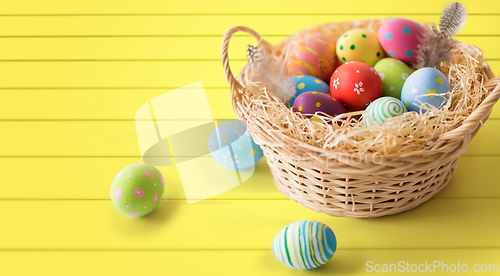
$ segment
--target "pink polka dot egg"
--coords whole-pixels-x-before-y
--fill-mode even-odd
[[[155,167],[151,165],[143,163],[138,163],[127,166],[118,173],[112,182],[110,194],[112,202],[116,209],[125,216],[132,217],[142,217],[147,215],[153,211],[159,204],[163,195],[164,189],[164,180],[160,171]]]
[[[389,56],[400,60],[409,64],[414,64],[417,60],[417,46],[421,43],[419,38],[423,36],[426,31],[421,25],[411,20],[400,18],[392,18],[384,22],[381,26],[378,33],[380,43],[382,47]]]

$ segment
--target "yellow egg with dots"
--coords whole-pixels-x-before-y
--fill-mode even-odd
[[[357,28],[349,31],[340,36],[336,45],[336,52],[339,59],[342,63],[353,61],[360,61],[369,64],[370,66],[374,66],[376,62],[385,56],[385,53],[379,42],[377,33],[371,30],[364,28]]]

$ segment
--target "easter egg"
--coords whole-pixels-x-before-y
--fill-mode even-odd
[[[208,149],[213,158],[219,163],[227,168],[237,170],[244,170],[255,166],[255,165],[263,156],[263,151],[253,140],[244,122],[237,120],[219,125],[209,136],[208,141]]]
[[[313,91],[318,92],[329,94],[330,90],[329,86],[322,80],[312,76],[305,75],[293,76],[292,79],[295,83],[296,91],[296,95],[287,101],[287,105],[292,106],[294,104],[296,97],[305,92]]]
[[[294,112],[300,112],[305,115],[309,118],[313,117],[316,112],[322,112],[333,117],[347,112],[345,106],[340,102],[334,98],[331,97],[331,95],[323,93],[312,91],[314,92],[305,92],[298,96],[295,101],[293,108]]]
[[[360,61],[368,64],[372,66],[380,59],[384,56],[384,52],[379,42],[377,33],[368,29],[362,28],[357,28],[349,31],[340,36],[336,45],[336,53],[339,59],[343,63],[351,61]]]
[[[400,18],[393,18],[386,21],[380,26],[378,34],[379,40],[382,47],[389,56],[400,60],[409,64],[414,64],[417,60],[417,46],[421,43],[418,37],[422,37],[426,31],[421,25],[411,20]]]
[[[323,265],[333,257],[337,246],[337,240],[332,230],[326,225],[320,222],[309,220],[300,220],[292,223],[284,227],[275,237],[272,244],[272,251],[276,258],[291,268],[300,269],[312,269]]]
[[[401,100],[405,105],[409,111],[423,112],[428,111],[424,108],[421,109],[422,103],[427,103],[438,108],[448,99],[448,95],[437,95],[450,92],[451,88],[448,80],[444,74],[435,68],[425,67],[416,71],[410,75],[404,84],[401,95]]]
[[[379,61],[375,64],[374,68],[380,76],[383,84],[382,96],[387,96],[394,97],[399,99],[401,96],[401,91],[404,83],[408,77],[413,71],[410,67],[403,62],[399,60],[392,58],[384,58]]]
[[[335,51],[329,40],[321,34],[309,34],[295,40],[292,45],[287,60],[287,70],[293,75],[308,75],[316,77],[328,83],[329,78],[335,67]]]
[[[153,211],[159,204],[162,198],[164,190],[164,180],[160,171],[155,167],[151,165],[143,163],[138,163],[127,166],[117,174],[112,183],[110,194],[112,202],[116,209],[125,216],[132,217],[142,217]]]
[[[407,111],[406,107],[400,100],[393,97],[382,97],[370,103],[366,110],[367,112],[362,116],[366,119],[363,121],[363,125],[367,126],[371,126],[376,122],[381,123],[385,123],[389,119],[401,115]]]
[[[331,96],[345,104],[348,110],[356,111],[365,109],[369,103],[380,97],[382,93],[382,80],[374,68],[367,64],[362,62],[355,61],[353,62],[348,62],[338,67],[331,76],[330,85]]]

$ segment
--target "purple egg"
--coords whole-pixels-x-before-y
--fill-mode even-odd
[[[308,118],[313,117],[316,112],[322,112],[333,117],[347,112],[347,110],[343,104],[339,101],[333,98],[329,95],[324,93],[318,92],[305,92],[296,97],[293,109],[295,112],[299,112],[303,114]]]

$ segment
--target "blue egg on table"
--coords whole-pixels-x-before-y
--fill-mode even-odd
[[[210,153],[215,160],[222,165],[228,168],[236,170],[243,170],[251,168],[263,157],[263,151],[253,140],[245,123],[239,120],[235,120],[221,125],[211,132],[208,141],[208,148]]]
[[[407,79],[403,86],[401,96],[401,100],[405,105],[409,111],[422,112],[428,111],[424,108],[421,109],[422,103],[427,103],[437,108],[441,107],[449,99],[447,93],[451,91],[451,88],[448,80],[444,74],[435,68],[428,67],[424,67],[412,73]]]
[[[292,268],[299,269],[312,269],[323,265],[332,258],[335,252],[337,244],[336,238],[332,230],[326,225],[320,222],[309,220],[303,220],[294,222],[286,226],[276,235],[272,244],[272,250],[274,255],[282,262]]]
[[[295,83],[296,92],[295,97],[293,97],[285,103],[289,106],[293,106],[296,98],[301,94],[305,92],[309,92],[312,91],[325,93],[330,95],[330,90],[329,86],[325,82],[318,78],[312,76],[306,75],[300,75],[298,76],[294,76],[292,79]]]

